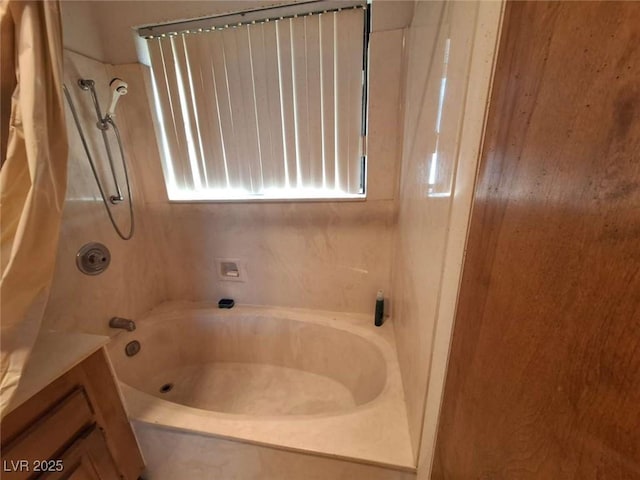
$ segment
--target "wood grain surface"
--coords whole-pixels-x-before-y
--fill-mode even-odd
[[[471,224],[437,443],[433,479],[640,479],[640,2],[514,2],[507,5]]]
[[[125,480],[137,480],[144,469],[144,462],[125,410],[105,350],[100,349],[26,401],[2,419],[0,433],[2,460],[31,460],[29,478],[33,477],[33,460],[62,459],[86,464],[74,475],[68,477],[65,463],[64,478],[93,478],[81,475],[91,470],[87,465],[104,465],[113,459],[119,472],[116,477]],[[64,453],[60,450],[65,442],[86,431],[89,442],[80,441],[83,447]],[[3,468],[10,468],[1,476],[11,478],[24,478],[18,474],[7,473],[14,467],[3,464]],[[100,478],[112,478],[113,467],[105,467]],[[90,436],[87,427],[95,423],[101,434]],[[103,449],[96,442],[104,444]],[[59,451],[52,457],[55,449]]]

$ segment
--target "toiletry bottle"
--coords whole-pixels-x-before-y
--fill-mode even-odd
[[[379,327],[382,326],[384,319],[384,300],[383,291],[379,290],[376,297],[375,314],[374,320],[375,326]]]

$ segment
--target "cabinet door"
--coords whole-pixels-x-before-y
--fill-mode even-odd
[[[24,480],[38,475],[51,465],[47,460],[52,458],[72,440],[95,422],[92,411],[83,388],[77,387],[66,396],[50,407],[31,425],[18,434],[15,439],[2,446],[2,454],[3,476],[6,480]]]
[[[121,477],[107,446],[105,439],[100,429],[94,425],[82,434],[61,456],[62,472],[50,472],[41,478],[50,480],[119,480]],[[52,469],[57,468],[53,465]]]
[[[126,480],[136,480],[144,469],[144,463],[121,400],[115,379],[105,352],[101,349],[61,376],[6,415],[0,423],[0,465],[3,480],[23,480],[39,478],[46,474],[53,478],[114,478]],[[64,472],[54,472],[60,467],[55,463],[62,460],[61,451],[64,456]],[[97,473],[91,477],[92,467]],[[77,444],[80,438],[86,441]]]

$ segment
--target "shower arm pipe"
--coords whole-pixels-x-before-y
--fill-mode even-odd
[[[97,127],[101,132],[106,151],[109,164],[114,184],[116,191],[116,195],[109,196],[109,200],[112,204],[116,204],[124,200],[117,178],[110,145],[107,137],[106,130],[109,129],[109,124],[113,124],[108,115],[103,116],[101,110],[95,89],[95,83],[93,80],[81,79],[78,82],[79,87],[83,90],[90,92],[98,120],[97,123]]]

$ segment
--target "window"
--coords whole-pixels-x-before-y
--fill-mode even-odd
[[[368,18],[366,6],[361,2],[323,1],[292,5],[284,13],[282,7],[169,25],[139,29],[139,34],[146,38],[150,56],[160,149],[169,199],[175,201],[361,198],[365,196],[366,170],[365,142],[366,124],[366,81]]]

